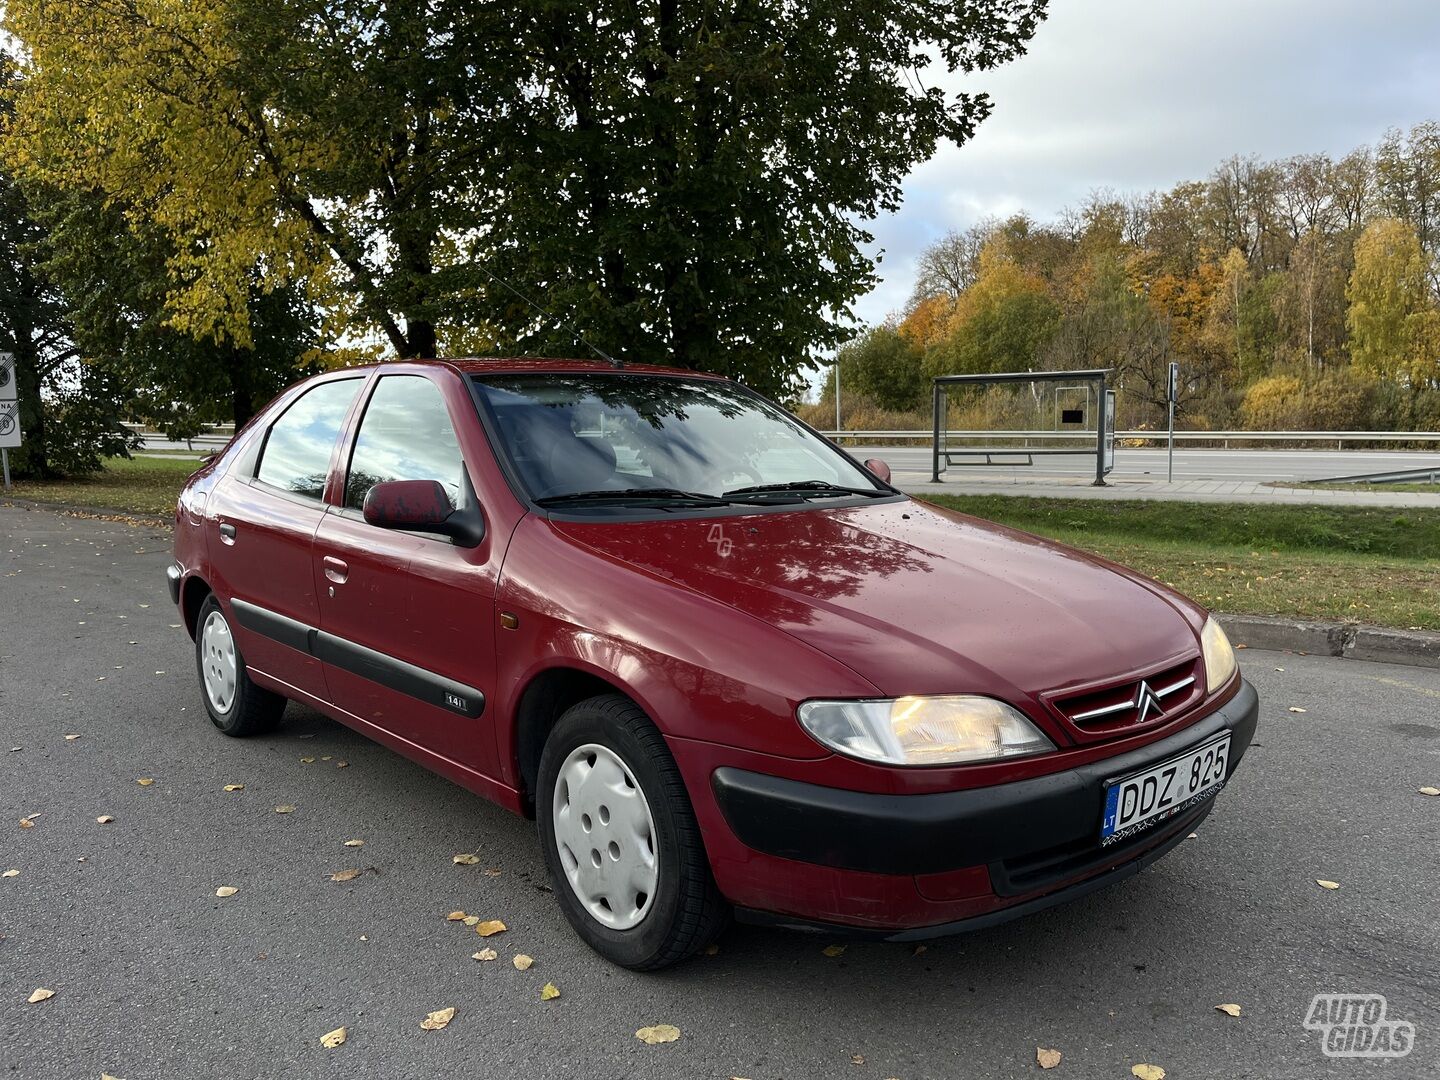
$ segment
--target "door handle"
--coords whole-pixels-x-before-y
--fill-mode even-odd
[[[223,542],[227,544],[234,544],[237,533],[235,525],[228,523],[222,523],[218,526],[218,530]]]
[[[323,563],[325,576],[328,580],[337,584],[343,584],[348,578],[348,564],[335,556],[324,556]]]

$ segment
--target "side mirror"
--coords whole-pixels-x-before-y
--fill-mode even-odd
[[[432,532],[449,532],[443,527],[454,512],[454,508],[443,486],[436,480],[398,480],[379,482],[373,485],[366,495],[363,505],[363,514],[365,522],[379,527]]]
[[[878,458],[872,458],[867,460],[863,464],[866,469],[883,482],[888,484],[891,479],[891,471],[886,462]]]

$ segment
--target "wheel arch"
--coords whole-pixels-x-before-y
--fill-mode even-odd
[[[181,587],[180,608],[184,625],[190,637],[194,640],[197,630],[198,615],[205,600],[214,591],[207,582],[198,574],[192,574],[186,577]]]

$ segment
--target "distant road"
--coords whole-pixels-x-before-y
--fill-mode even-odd
[[[1263,482],[1312,480],[1395,469],[1440,467],[1440,451],[1265,450],[1245,449],[1176,449],[1174,475],[1175,481],[1200,480]],[[1048,478],[1075,478],[1094,475],[1094,455],[1070,457],[1037,457],[1035,466],[953,466],[941,478],[948,479],[1039,481]],[[1117,448],[1112,480],[1165,480],[1167,453],[1162,449]],[[883,458],[895,473],[920,474],[928,481],[931,471],[930,447],[845,447],[856,459]]]

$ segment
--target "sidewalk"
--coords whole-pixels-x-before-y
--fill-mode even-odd
[[[1126,500],[1159,500],[1197,502],[1364,506],[1380,508],[1440,508],[1440,493],[1299,488],[1245,481],[1188,480],[1170,483],[1150,480],[1112,480],[1104,487],[1095,487],[1088,479],[1053,476],[1030,480],[957,477],[935,485],[924,472],[895,471],[891,482],[909,494],[977,494],[1039,497]]]

